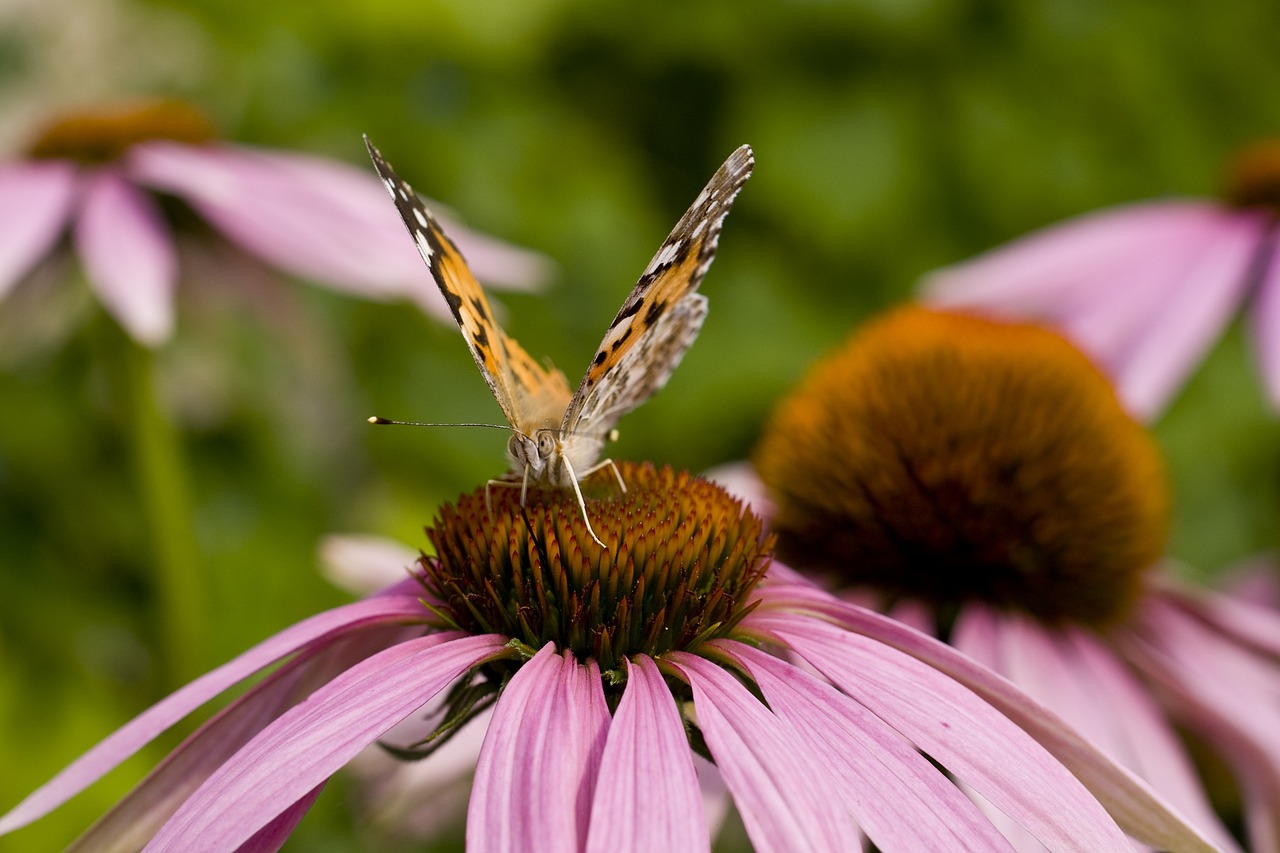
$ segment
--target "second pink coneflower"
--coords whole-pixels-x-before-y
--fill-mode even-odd
[[[1280,826],[1280,693],[1280,617],[1262,608],[1186,588],[1159,575],[1170,501],[1160,454],[1144,430],[1125,413],[1106,377],[1063,337],[1045,328],[909,307],[877,320],[853,336],[845,347],[819,363],[776,412],[756,453],[756,467],[772,498],[771,520],[783,559],[853,597],[939,636],[1026,690],[1151,784],[1225,848],[1233,845],[1179,736],[1182,728],[1228,763],[1244,796],[1249,838],[1257,850],[1273,850]],[[1021,842],[1026,835],[1011,826],[1010,837]]]

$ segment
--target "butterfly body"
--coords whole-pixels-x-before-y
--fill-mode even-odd
[[[531,485],[572,489],[586,518],[579,480],[612,462],[598,459],[618,420],[664,386],[700,329],[707,313],[707,299],[696,291],[713,258],[722,222],[754,165],[750,147],[742,146],[722,165],[652,259],[613,320],[576,390],[571,391],[563,372],[540,365],[496,323],[490,303],[460,254],[412,188],[393,171],[366,137],[370,156],[452,313],[483,376],[513,430],[506,449],[512,472],[519,475],[522,490]]]

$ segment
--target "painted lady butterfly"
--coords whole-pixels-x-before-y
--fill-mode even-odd
[[[591,528],[578,481],[613,462],[598,459],[606,441],[620,417],[644,402],[665,384],[700,330],[707,311],[707,299],[696,291],[713,259],[722,223],[755,164],[750,146],[739,147],[718,170],[664,242],[615,316],[576,391],[571,393],[563,372],[542,367],[498,325],[486,296],[457,249],[408,183],[399,177],[366,137],[369,154],[449,307],[486,382],[513,430],[507,448],[512,471],[521,474],[522,504],[529,484],[573,489],[592,538],[606,548]],[[509,481],[490,481],[494,484],[515,485]]]

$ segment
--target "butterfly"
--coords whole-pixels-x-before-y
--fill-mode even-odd
[[[488,299],[457,248],[408,183],[398,176],[366,135],[365,142],[374,165],[454,317],[476,363],[513,431],[506,446],[512,471],[521,474],[522,506],[530,484],[573,489],[590,535],[602,547],[606,547],[591,527],[578,481],[611,465],[621,487],[626,488],[612,460],[598,460],[619,419],[662,388],[699,332],[707,313],[707,299],[696,291],[714,257],[722,223],[755,164],[750,146],[740,146],[719,168],[657,252],[617,312],[575,392],[561,371],[540,365],[497,323]],[[494,480],[491,485],[515,485],[510,481]]]

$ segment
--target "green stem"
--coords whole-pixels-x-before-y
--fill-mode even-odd
[[[200,568],[180,438],[176,429],[159,407],[156,394],[154,361],[151,350],[129,341],[128,376],[132,413],[131,435],[143,503],[151,537],[153,578],[159,614],[158,633],[161,643],[160,656],[165,680],[170,687],[185,683],[201,672],[200,662],[208,648],[208,610],[206,604],[206,586]]]

